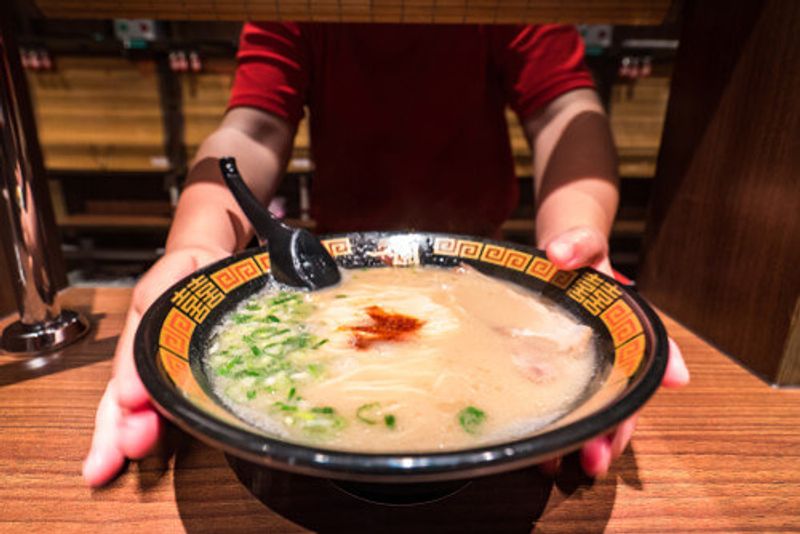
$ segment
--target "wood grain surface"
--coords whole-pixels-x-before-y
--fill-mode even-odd
[[[552,481],[532,469],[476,480],[458,494],[437,503],[413,507],[388,507],[368,504],[343,494],[324,480],[266,472],[250,482],[261,490],[261,499],[254,497],[237,478],[223,454],[176,431],[171,433],[169,458],[136,464],[107,488],[91,492],[80,479],[81,460],[89,444],[95,407],[109,376],[113,351],[130,295],[129,289],[69,289],[63,302],[90,315],[95,326],[89,338],[60,354],[37,359],[0,356],[0,532],[308,532],[594,532],[799,531],[800,519],[800,391],[772,389],[670,319],[664,319],[672,335],[682,347],[693,375],[692,385],[680,391],[660,391],[643,412],[633,441],[607,477],[593,482],[580,474],[574,462],[568,460],[562,473]]]

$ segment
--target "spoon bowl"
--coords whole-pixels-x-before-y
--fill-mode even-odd
[[[219,163],[221,172],[226,184],[254,228],[261,243],[266,243],[270,256],[272,274],[276,281],[289,286],[316,290],[339,283],[341,276],[337,265],[321,242],[307,230],[290,227],[274,217],[252,193],[245,183],[237,168],[235,158],[226,157],[220,159]]]

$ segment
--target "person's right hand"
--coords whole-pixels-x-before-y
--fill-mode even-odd
[[[95,487],[103,485],[113,479],[123,468],[127,459],[142,459],[154,450],[162,434],[163,424],[150,402],[149,396],[136,371],[133,354],[133,340],[141,318],[147,309],[169,286],[203,266],[229,255],[226,250],[206,248],[184,248],[167,253],[143,276],[134,290],[131,305],[115,351],[113,373],[98,407],[95,420],[95,428],[90,450],[83,464],[83,477],[90,486]]]

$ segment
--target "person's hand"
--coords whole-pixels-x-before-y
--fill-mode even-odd
[[[115,351],[113,374],[97,409],[92,445],[83,465],[83,477],[90,486],[95,487],[106,484],[120,472],[128,459],[141,459],[151,453],[159,442],[163,429],[163,424],[150,402],[148,394],[136,371],[133,354],[133,342],[140,319],[151,303],[171,285],[201,267],[230,254],[222,249],[190,248],[176,250],[165,255],[143,276],[134,290],[131,305]]]
[[[588,227],[577,227],[558,235],[543,245],[549,259],[560,269],[568,270],[589,266],[609,276],[614,277],[608,255],[608,242],[604,235],[596,229]],[[581,466],[588,476],[602,476],[607,473],[612,462],[622,454],[631,439],[636,423],[637,414],[622,423],[613,431],[607,435],[596,438],[585,443],[580,453]],[[689,373],[677,344],[670,337],[668,364],[662,383],[664,387],[681,387],[689,383]],[[554,460],[543,464],[542,469],[552,475],[558,470],[559,460]]]

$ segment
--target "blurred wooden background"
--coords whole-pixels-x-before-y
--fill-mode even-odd
[[[17,24],[23,59],[28,58],[27,77],[47,171],[49,189],[70,272],[94,280],[133,279],[159,256],[188,164],[202,139],[216,127],[225,111],[234,70],[240,22],[176,20],[182,12],[170,10],[179,4],[158,3],[159,15],[174,20],[154,22],[154,39],[129,42],[115,34],[117,22],[99,17],[137,14],[130,8],[144,2],[89,2],[12,0],[24,8]],[[581,31],[590,35],[586,58],[611,117],[614,133],[619,145],[623,201],[612,239],[614,263],[625,273],[635,277],[669,85],[678,28],[674,21],[656,26],[584,26]],[[675,6],[669,1],[626,0],[598,2],[436,2],[436,22],[477,17],[512,17],[518,22],[532,16],[540,21],[591,20],[659,23],[674,16]],[[314,222],[308,218],[308,188],[313,186],[313,162],[306,120],[298,130],[287,176],[279,192],[291,223],[314,229]],[[505,239],[531,243],[534,235],[530,149],[514,114],[506,113],[520,189],[520,205],[503,227]],[[434,3],[418,1],[398,2],[373,2],[374,13],[392,13],[399,5],[404,17],[427,11],[429,19]],[[652,72],[633,78],[618,77],[621,62],[646,59]],[[209,6],[191,3],[193,11],[234,20],[240,17],[213,10],[233,7],[221,1]],[[199,69],[174,69],[174,54],[195,55],[201,62]],[[291,4],[252,1],[242,4],[248,8]],[[608,34],[604,44],[592,43],[592,34]]]
[[[182,171],[175,168],[175,158],[166,152],[158,69],[155,60],[67,54],[56,56],[54,71],[29,71],[29,78],[46,165],[56,175],[68,174],[67,178],[50,180],[57,216],[63,228],[73,231],[115,228],[166,229],[170,221],[170,196],[166,193],[145,199],[128,196],[120,189],[120,198],[91,199],[98,187],[79,198],[80,178],[104,174],[112,180],[115,173],[140,174],[138,182],[154,184],[163,173]],[[624,197],[620,218],[614,229],[616,238],[640,240],[643,232],[648,180],[653,176],[669,89],[670,63],[655,65],[650,77],[612,82],[608,104],[613,129],[620,151],[620,173],[631,194]],[[186,154],[190,159],[202,140],[218,125],[227,104],[235,63],[229,56],[204,58],[202,73],[177,73],[176,78],[180,90],[181,140]],[[516,117],[509,110],[507,117],[511,142],[522,192],[518,213],[504,225],[507,238],[530,242],[533,235],[531,161],[530,149]],[[295,174],[314,176],[307,123],[304,119],[298,130],[292,159],[288,169],[290,186]],[[631,267],[637,260],[636,248],[629,247],[618,263]],[[290,214],[295,220],[303,217],[298,206]]]

